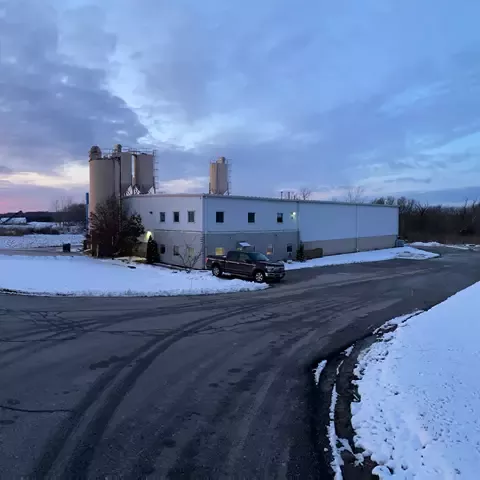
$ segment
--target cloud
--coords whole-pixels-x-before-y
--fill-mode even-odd
[[[89,146],[96,143],[111,145],[116,142],[135,144],[148,130],[141,124],[133,110],[121,99],[111,94],[107,87],[108,61],[100,65],[85,66],[77,60],[89,50],[91,56],[95,57],[94,51],[103,51],[105,35],[93,35],[96,27],[86,28],[84,34],[98,42],[96,48],[90,43],[79,49],[79,30],[66,28],[66,40],[61,42],[62,36],[58,23],[60,19],[59,11],[54,1],[37,2],[33,0],[0,1],[0,9],[4,12],[0,19],[0,147],[0,158],[9,167],[21,170],[46,171],[65,163],[86,159]],[[78,10],[70,15],[67,11],[63,17],[65,26],[72,22],[71,15],[79,17],[78,27],[86,27],[86,15],[79,14]],[[113,48],[114,40],[110,34],[107,41],[109,52]],[[94,17],[90,20],[93,25],[98,25]]]

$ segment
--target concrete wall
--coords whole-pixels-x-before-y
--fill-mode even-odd
[[[194,256],[198,258],[193,267],[200,269],[204,267],[204,258],[203,251],[204,237],[201,232],[188,232],[172,230],[156,230],[151,233],[153,233],[153,237],[158,244],[161,262],[174,265],[185,266],[190,266],[185,264],[181,257],[174,255],[174,246],[178,246],[180,253],[183,257],[187,257],[187,247],[193,248]],[[163,244],[165,247],[165,253],[161,253]]]
[[[361,251],[388,248],[393,248],[398,235],[387,235],[385,236],[366,237],[337,239],[312,241],[304,243],[305,251],[312,250],[316,248],[323,248],[323,255],[331,255],[355,252],[356,250]]]
[[[214,232],[274,232],[297,231],[297,202],[293,201],[245,199],[232,197],[223,197],[207,196],[205,199],[205,227],[207,233]],[[216,223],[216,211],[224,211],[224,223]],[[255,223],[248,223],[248,212],[255,212]],[[283,213],[283,223],[277,223],[277,213]]]
[[[292,250],[291,258],[295,260],[298,236],[296,231],[284,232],[252,232],[210,233],[205,235],[205,250],[207,255],[214,255],[216,252],[216,248],[223,248],[225,252],[237,249],[239,242],[247,242],[255,247],[255,251],[267,254],[271,245],[273,248],[273,254],[268,254],[269,258],[273,260],[282,260],[290,258],[287,252],[287,245],[292,244]]]

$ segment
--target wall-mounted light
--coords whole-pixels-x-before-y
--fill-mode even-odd
[[[292,219],[295,219],[296,217],[296,212],[294,211],[293,213],[292,211],[290,215]]]

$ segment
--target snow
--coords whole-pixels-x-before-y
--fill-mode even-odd
[[[61,234],[57,235],[41,234],[30,234],[32,235],[16,236],[0,236],[0,250],[5,249],[26,249],[42,247],[55,247],[60,246],[65,243],[69,243],[73,245],[80,245],[84,239],[84,235],[78,234]]]
[[[201,271],[186,272],[145,265],[133,265],[117,261],[105,260],[98,260],[86,257],[55,256],[49,257],[0,255],[0,289],[30,294],[45,295],[104,296],[163,296],[209,294],[257,290],[267,288],[267,284],[258,284],[236,279],[218,279],[209,272]]]
[[[478,314],[480,307],[480,283],[477,283],[429,310],[406,319],[389,337],[389,341],[379,341],[361,355],[356,371],[360,402],[351,404],[352,424],[355,430],[355,443],[379,465],[373,472],[381,478],[407,479],[478,478],[480,463],[480,387],[476,368],[480,354],[480,325]]]
[[[289,270],[347,264],[371,262],[375,262],[396,259],[402,259],[423,260],[437,257],[440,255],[433,253],[424,251],[411,247],[406,247],[394,248],[379,250],[329,256],[310,260],[303,262],[294,262],[285,264],[285,269]]]
[[[24,217],[16,217],[12,218],[6,217],[0,217],[0,224],[5,224],[5,222],[10,226],[22,225],[27,223],[27,219]]]
[[[318,385],[320,377],[321,374],[327,363],[327,362],[328,361],[324,360],[320,362],[314,371],[314,376],[316,385]]]
[[[473,247],[475,247],[478,245],[462,244],[464,245],[458,244],[444,244],[437,242],[415,242],[410,244],[411,246],[416,247],[445,247],[457,249],[462,250],[468,250]]]
[[[351,354],[353,350],[355,345],[354,344],[349,347],[343,352],[346,358],[347,357],[351,355],[349,354]]]
[[[343,478],[341,467],[345,464],[341,456],[341,452],[337,445],[340,442],[336,432],[335,423],[335,411],[338,395],[336,388],[336,384],[334,384],[332,391],[331,403],[330,404],[329,414],[328,437],[332,455],[332,460],[331,464],[334,474],[334,480],[342,480]],[[338,377],[340,369],[343,363],[343,361],[337,366],[336,376]]]

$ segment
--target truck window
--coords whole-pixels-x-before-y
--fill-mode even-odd
[[[234,261],[238,261],[239,253],[240,252],[233,251],[229,251],[227,254],[227,260]]]
[[[239,261],[242,262],[250,262],[252,261],[250,257],[247,253],[241,252],[239,252]]]

